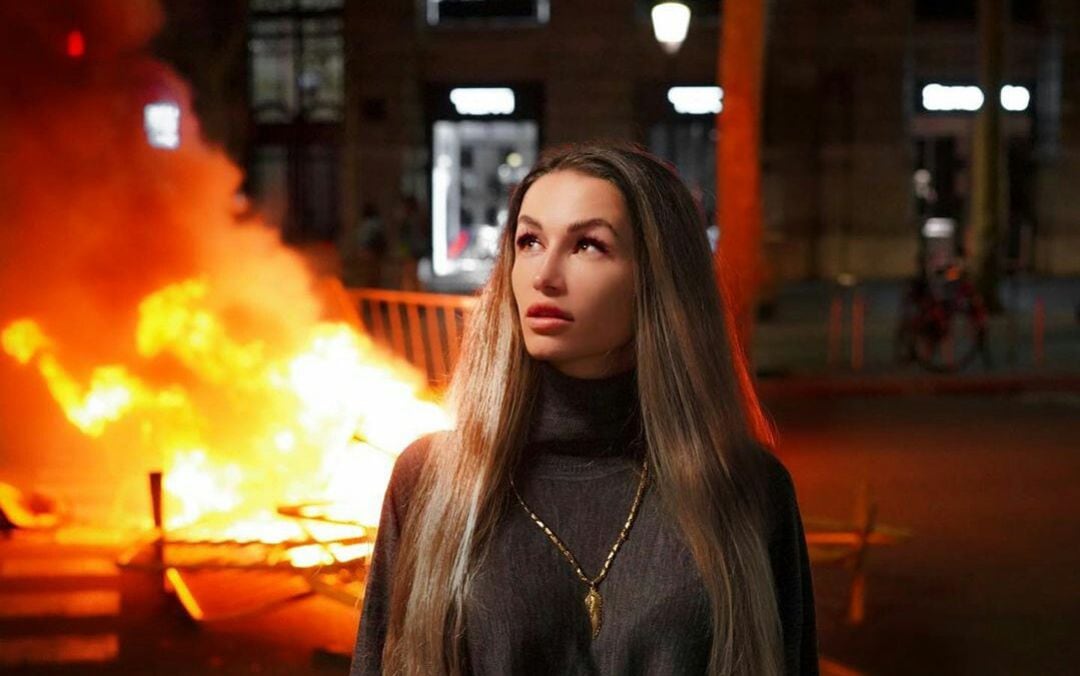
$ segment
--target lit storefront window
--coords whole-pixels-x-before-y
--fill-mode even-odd
[[[439,121],[434,124],[432,189],[433,272],[441,276],[459,273],[484,273],[495,259],[499,234],[506,223],[506,209],[512,189],[525,175],[536,159],[538,130],[535,121]]]
[[[512,190],[524,177],[535,162],[539,151],[542,88],[534,84],[518,83],[498,86],[429,85],[426,105],[431,134],[430,205],[432,238],[429,287],[464,290],[481,285],[489,274],[497,253],[499,238],[506,224],[508,203]]]

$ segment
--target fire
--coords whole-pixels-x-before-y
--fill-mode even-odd
[[[375,524],[395,456],[415,437],[451,424],[417,372],[383,353],[353,325],[327,321],[305,254],[282,244],[282,230],[259,215],[258,204],[284,196],[245,192],[243,174],[217,143],[207,143],[186,83],[146,48],[165,18],[157,2],[78,0],[59,13],[48,3],[0,3],[0,86],[21,95],[0,97],[0,127],[6,130],[0,166],[0,335],[3,351],[44,383],[42,397],[4,362],[0,377],[18,377],[18,386],[0,381],[0,426],[5,436],[0,463],[13,481],[47,487],[72,500],[77,515],[98,526],[146,528],[151,522],[147,473],[162,471],[164,521],[171,534],[201,528],[201,539],[244,538],[300,543],[289,551],[295,565],[314,565],[345,552],[363,553],[363,524]],[[322,521],[280,515],[281,506],[318,510]],[[78,434],[54,424],[54,402]],[[350,529],[344,543],[329,544],[336,525]]]
[[[230,512],[240,507],[243,503],[241,488],[243,481],[243,469],[235,463],[213,464],[204,448],[184,451],[179,449],[175,454],[172,463],[164,477],[164,487],[167,494],[173,497],[177,508],[170,513],[167,525],[172,527],[195,522],[207,512]]]
[[[53,343],[43,332],[38,324],[31,320],[17,320],[9,325],[0,336],[5,351],[22,364],[34,361],[51,394],[61,407],[70,422],[90,437],[100,437],[108,424],[119,419],[137,404],[168,406],[182,402],[182,394],[174,390],[163,390],[152,395],[121,366],[105,366],[94,369],[87,385],[82,385],[62,365],[53,352]]]
[[[418,435],[447,427],[450,422],[443,408],[427,396],[423,376],[380,351],[368,337],[344,323],[317,322],[293,352],[281,353],[259,338],[238,338],[214,303],[209,281],[189,279],[156,290],[141,300],[135,338],[139,364],[97,366],[82,382],[63,366],[60,355],[64,352],[38,323],[30,319],[15,320],[2,331],[3,349],[21,364],[35,366],[64,414],[80,431],[105,443],[139,443],[144,456],[158,458],[164,470],[166,528],[182,529],[213,515],[229,515],[229,527],[216,527],[216,537],[247,538],[270,542],[326,536],[345,527],[330,523],[308,523],[304,537],[274,513],[277,505],[326,502],[325,520],[377,524],[383,494],[395,456]],[[317,565],[333,554],[325,545],[312,545],[294,549],[295,565]],[[154,365],[180,366],[167,382],[155,382]],[[366,548],[335,545],[338,555],[361,554]]]
[[[263,365],[264,342],[256,340],[243,344],[231,339],[223,323],[206,304],[209,289],[206,281],[193,279],[169,286],[150,295],[139,304],[139,321],[136,339],[139,354],[149,359],[169,352],[206,382],[221,383],[238,376],[246,376]]]

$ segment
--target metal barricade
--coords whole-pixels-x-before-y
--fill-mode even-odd
[[[342,289],[353,312],[352,320],[377,344],[412,364],[427,376],[429,384],[437,389],[445,386],[460,351],[462,336],[468,314],[476,302],[476,298],[469,296],[364,288]]]

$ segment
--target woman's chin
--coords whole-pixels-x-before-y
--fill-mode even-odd
[[[568,354],[565,350],[554,349],[549,346],[534,348],[528,348],[528,353],[534,360],[548,362],[554,364],[565,361],[569,359],[573,359],[573,355]]]

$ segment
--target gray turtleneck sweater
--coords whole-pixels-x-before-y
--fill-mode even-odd
[[[466,641],[472,672],[478,675],[558,674],[685,675],[706,673],[711,641],[709,599],[697,569],[674,520],[663,510],[654,489],[647,488],[630,532],[598,588],[603,598],[603,623],[597,639],[592,639],[584,598],[588,589],[561,553],[515,499],[494,532],[466,605]],[[542,363],[539,394],[521,467],[514,478],[523,499],[575,555],[586,576],[596,577],[625,522],[637,488],[643,450],[633,371],[597,381],[571,378]],[[818,674],[813,598],[810,571],[801,522],[790,475],[774,458],[768,464],[772,510],[768,543],[783,634],[787,674]],[[397,460],[384,501],[351,669],[352,676],[381,674],[381,658],[389,612],[389,584],[407,504],[431,443],[425,436],[408,447]]]

